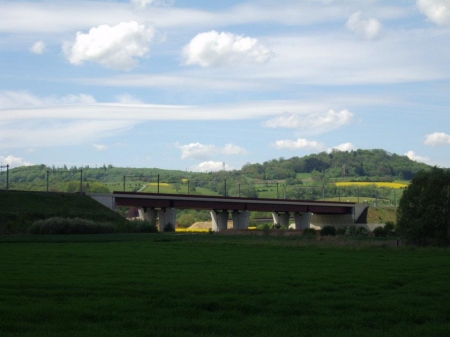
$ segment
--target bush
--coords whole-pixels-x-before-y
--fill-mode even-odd
[[[358,227],[356,233],[357,236],[367,236],[369,235],[369,231],[365,228],[363,227]]]
[[[167,223],[164,227],[164,232],[174,232],[175,230],[175,228],[173,224],[169,222],[170,223]]]
[[[336,229],[336,235],[345,235],[346,229],[347,228],[340,228]]]
[[[270,233],[271,228],[269,224],[266,223],[262,225],[261,229],[263,230],[263,234],[266,236],[268,236]]]
[[[369,235],[369,231],[365,228],[363,227],[349,226],[351,227],[346,227],[345,231],[345,235],[348,236],[367,236]]]
[[[356,236],[357,229],[356,226],[350,226],[345,228],[345,235],[348,236]]]
[[[32,234],[48,235],[77,234],[103,234],[114,233],[115,229],[113,225],[106,223],[99,223],[89,220],[78,218],[68,218],[54,217],[43,220],[39,220],[35,222],[28,228],[28,232]]]
[[[372,232],[376,237],[392,237],[396,236],[395,229],[395,224],[392,222],[387,221],[384,227],[379,226],[375,228]]]
[[[332,226],[324,226],[320,231],[320,235],[323,236],[335,236],[336,234],[336,228]]]
[[[155,223],[153,222],[137,220],[135,221],[127,221],[123,227],[122,226],[117,229],[117,232],[134,233],[154,233],[158,232],[158,229]]]
[[[388,237],[396,236],[395,229],[395,224],[393,222],[389,221],[387,221],[384,227],[385,232]]]
[[[375,237],[385,237],[386,235],[385,229],[383,227],[379,226],[375,228],[374,229],[372,232],[373,233]]]
[[[303,236],[307,236],[311,237],[312,236],[316,236],[316,230],[312,228],[307,228],[303,230],[302,234]]]

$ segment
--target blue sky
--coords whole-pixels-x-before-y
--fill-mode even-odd
[[[152,167],[198,171],[212,171],[222,169],[240,169],[242,165],[283,157],[302,156],[323,151],[381,148],[432,165],[450,168],[450,0],[384,1],[378,0],[297,0],[213,1],[161,0],[101,1],[30,0],[0,1],[0,163],[14,167],[33,164],[80,166],[109,164],[131,167]]]

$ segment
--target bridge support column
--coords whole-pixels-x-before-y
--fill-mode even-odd
[[[302,230],[308,228],[310,228],[311,214],[312,213],[300,213],[296,212],[295,214],[294,212],[295,224],[295,229],[298,230]]]
[[[235,210],[235,211],[232,212],[233,225],[233,229],[248,229],[249,219],[249,211],[245,211],[241,212]]]
[[[219,232],[227,229],[228,214],[227,210],[220,211],[214,210],[213,210],[209,213],[211,214],[212,224],[212,231],[217,232]]]
[[[332,226],[336,228],[343,228],[354,225],[353,214],[314,214],[310,222],[315,226],[322,228],[325,226]]]
[[[175,224],[176,210],[173,208],[163,208],[159,210],[158,209],[159,225],[159,231],[162,232],[168,230],[168,227],[171,226],[173,231],[174,229],[175,231]]]
[[[277,226],[286,227],[286,229],[289,225],[289,219],[290,215],[289,212],[283,212],[285,213],[277,212],[272,212],[272,214],[274,222],[274,226],[277,227]]]
[[[154,208],[139,208],[138,211],[140,220],[145,221],[147,221],[156,224],[157,212]]]

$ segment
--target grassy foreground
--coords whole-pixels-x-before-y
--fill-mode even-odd
[[[320,246],[304,238],[171,234],[113,235],[91,236],[0,236],[0,336],[332,336],[450,336],[450,295],[448,290],[450,251],[446,249],[421,249],[363,246],[343,247],[333,244]]]

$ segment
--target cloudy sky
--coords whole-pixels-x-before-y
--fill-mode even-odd
[[[0,1],[0,164],[15,166],[34,164],[78,166],[112,164],[116,166],[147,167],[202,171],[222,169],[224,162],[227,169],[239,169],[243,165],[283,157],[301,156],[322,151],[379,148],[434,165],[450,168],[450,0],[366,0],[239,0],[219,1],[171,0],[40,0]]]

